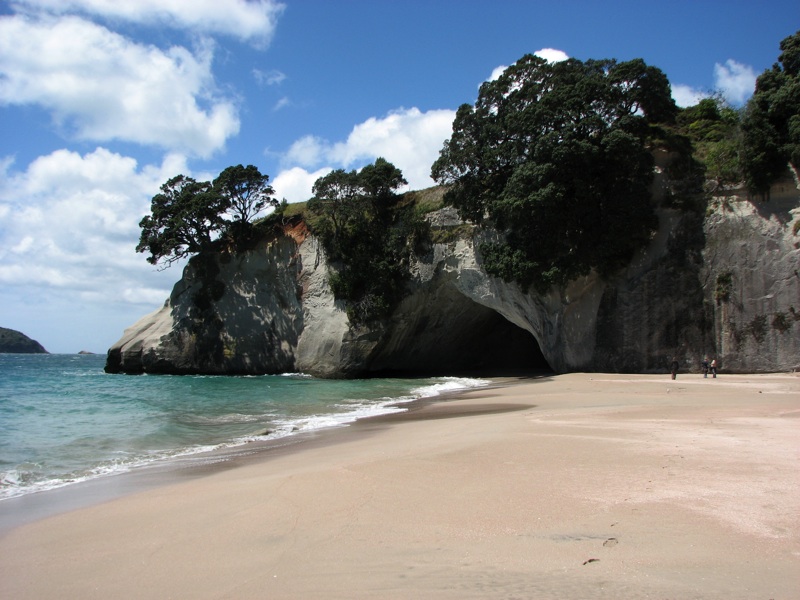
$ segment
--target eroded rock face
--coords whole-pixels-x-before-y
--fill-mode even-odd
[[[416,258],[407,295],[387,321],[369,328],[350,325],[343,305],[331,295],[324,252],[314,236],[285,236],[237,256],[194,257],[163,308],[135,323],[109,351],[107,370],[114,372],[233,373],[305,372],[323,377],[347,377],[381,373],[498,373],[513,370],[660,372],[677,356],[682,370],[697,371],[703,356],[714,357],[729,371],[781,371],[800,367],[800,238],[793,227],[800,215],[800,193],[792,179],[779,183],[768,204],[752,203],[740,192],[717,198],[707,216],[660,208],[660,229],[650,244],[614,279],[606,282],[593,275],[572,282],[567,288],[540,295],[485,274],[477,247],[491,232],[477,230],[472,238],[432,246],[428,254]],[[438,227],[462,225],[448,208],[430,216]],[[725,299],[720,296],[718,280],[730,281]]]
[[[183,276],[162,308],[146,316],[126,330],[122,338],[109,350],[106,370],[112,372],[240,374],[275,373],[293,370],[299,333],[303,330],[303,309],[297,275],[301,269],[296,242],[290,237],[283,237],[269,244],[263,244],[248,252],[237,255],[195,256],[185,268]]]
[[[705,299],[713,308],[714,346],[723,368],[733,371],[784,371],[800,369],[800,219],[800,207],[797,180],[787,177],[772,187],[770,200],[749,202],[740,190],[734,190],[723,196],[716,197],[713,211],[706,220],[707,242],[703,252],[704,262],[701,277],[708,291]]]

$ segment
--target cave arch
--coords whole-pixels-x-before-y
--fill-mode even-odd
[[[495,310],[480,304],[464,295],[453,286],[441,286],[433,293],[417,295],[404,301],[391,320],[389,333],[378,347],[369,368],[371,375],[408,375],[515,376],[537,375],[554,372],[544,356],[536,339],[531,333],[511,322]]]

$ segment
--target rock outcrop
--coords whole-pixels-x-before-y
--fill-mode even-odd
[[[0,353],[14,353],[37,354],[48,354],[47,350],[38,342],[30,338],[21,332],[11,329],[0,327]]]
[[[321,244],[299,225],[285,235],[239,255],[197,256],[190,261],[165,306],[133,325],[109,351],[106,370],[113,372],[214,373],[255,373],[304,372],[323,377],[346,377],[385,373],[496,373],[537,369],[557,371],[661,372],[677,356],[683,370],[698,370],[703,356],[716,357],[723,370],[743,372],[787,371],[800,367],[800,193],[796,182],[789,178],[776,184],[769,202],[750,201],[740,189],[712,198],[707,214],[660,207],[660,228],[649,246],[611,281],[590,275],[543,296],[488,275],[482,268],[479,243],[493,232],[477,228],[448,242],[433,244],[426,255],[416,257],[407,293],[390,318],[373,327],[353,326],[328,286],[328,267]],[[437,228],[462,231],[464,225],[450,208],[429,215]]]
[[[737,189],[714,198],[713,212],[707,217],[705,226],[706,242],[703,252],[704,263],[701,272],[701,280],[706,291],[704,299],[709,306],[710,328],[714,336],[712,345],[727,370],[743,372],[782,371],[800,369],[800,195],[797,174],[793,173],[772,187],[769,201],[750,201]]]

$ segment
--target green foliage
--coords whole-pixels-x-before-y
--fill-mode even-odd
[[[732,289],[733,277],[731,272],[725,272],[717,275],[714,294],[717,304],[729,301]]]
[[[455,242],[461,239],[466,240],[472,237],[474,229],[473,225],[465,223],[455,226],[449,226],[445,227],[439,226],[431,226],[430,231],[430,241],[435,244],[438,243],[446,244]]]
[[[671,98],[669,84],[663,73],[639,60],[624,63],[608,60],[583,62],[573,59],[553,64],[529,54],[510,67],[496,80],[482,84],[476,106],[462,105],[457,112],[452,134],[432,168],[433,179],[449,187],[444,200],[457,208],[462,218],[481,224],[487,217],[506,235],[504,241],[482,246],[486,271],[524,285],[533,284],[541,291],[567,282],[594,269],[607,276],[629,261],[636,249],[646,243],[657,224],[648,189],[652,179],[653,158],[645,145],[652,123],[672,122],[677,110]]]
[[[177,260],[198,252],[209,247],[212,241],[212,236],[224,228],[225,224],[222,214],[228,209],[227,200],[214,192],[209,182],[199,182],[189,177],[177,175],[161,186],[161,192],[153,197],[151,203],[151,215],[145,216],[140,223],[142,231],[136,252],[151,252],[146,261],[155,264],[162,260],[167,267]]]
[[[256,215],[268,206],[277,207],[279,203],[272,196],[274,190],[269,184],[269,176],[261,174],[259,170],[253,165],[244,166],[240,164],[226,168],[213,182],[213,190],[228,201],[229,206],[228,213],[234,221],[245,222],[251,222]]]
[[[313,186],[314,196],[307,204],[310,227],[319,238],[334,269],[330,277],[330,284],[336,298],[346,301],[348,317],[356,324],[387,316],[400,298],[408,276],[412,248],[423,233],[424,221],[416,215],[413,203],[399,203],[395,190],[406,183],[401,171],[380,157],[359,172],[339,169],[317,180]]]
[[[408,183],[403,176],[402,171],[380,156],[373,164],[365,165],[358,174],[358,181],[365,195],[370,198],[378,209],[384,204],[392,203],[397,189]]]
[[[443,198],[444,198],[445,189],[440,186],[436,186],[426,189],[406,192],[404,195],[404,200],[415,204],[418,214],[426,214],[443,208],[444,204]]]
[[[288,220],[298,216],[305,218],[306,214],[307,203],[305,202],[288,203],[284,198],[276,208],[273,214],[275,217]]]
[[[160,187],[161,192],[151,199],[151,213],[140,221],[141,233],[136,252],[149,252],[148,262],[155,264],[161,262],[166,268],[177,260],[208,249],[219,236],[223,236],[236,248],[244,248],[252,241],[254,234],[251,225],[251,219],[268,205],[276,207],[278,202],[269,196],[274,192],[268,184],[269,177],[260,173],[256,167],[237,165],[226,169],[212,182],[199,182],[183,175],[173,177]]]
[[[785,172],[788,162],[800,168],[800,31],[781,41],[779,61],[757,78],[755,94],[748,103],[742,123],[744,140],[743,163],[747,184],[751,190],[764,196],[768,195],[769,187]]]
[[[21,332],[0,326],[0,353],[48,354],[46,349],[38,342],[30,338]]]
[[[705,178],[715,181],[718,186],[736,184],[744,179],[741,161],[742,141],[739,112],[731,107],[720,97],[702,99],[697,105],[683,109],[678,115],[677,122],[681,129],[694,143],[694,156],[705,168]]]

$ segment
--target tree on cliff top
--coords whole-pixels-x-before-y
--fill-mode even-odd
[[[648,189],[653,177],[653,160],[645,145],[652,124],[672,122],[677,112],[667,79],[661,71],[638,60],[621,63],[611,60],[584,62],[572,59],[554,64],[528,54],[504,71],[498,79],[482,84],[476,105],[463,104],[457,112],[452,134],[432,168],[432,178],[450,187],[444,200],[456,207],[463,218],[479,223],[487,218],[504,233],[504,241],[481,245],[487,272],[545,292],[551,285],[563,284],[594,269],[605,276],[628,262],[636,249],[646,243],[657,224]]]
[[[728,185],[735,185],[741,182],[743,177],[741,160],[742,150],[741,116],[739,111],[730,106],[720,95],[700,100],[696,105],[682,109],[676,120],[679,127],[692,142],[695,156],[705,168],[705,179],[714,181],[717,187]]]
[[[402,292],[402,287],[407,277],[410,252],[409,240],[414,240],[414,232],[419,223],[412,206],[398,206],[397,189],[406,183],[401,171],[383,158],[378,158],[373,164],[365,166],[361,171],[336,170],[318,179],[313,186],[314,197],[308,202],[307,208],[311,215],[310,226],[321,242],[334,268],[330,277],[330,283],[336,299],[346,300],[348,317],[355,323],[361,323],[387,315]]]
[[[236,221],[243,222],[251,222],[256,215],[268,206],[277,207],[279,203],[272,196],[274,190],[269,184],[269,176],[261,174],[259,170],[253,165],[244,166],[240,164],[226,168],[213,182],[213,190],[229,202],[228,214]]]
[[[781,52],[778,63],[758,77],[754,94],[748,103],[742,123],[744,142],[743,162],[748,187],[753,191],[766,196],[772,183],[784,173],[789,163],[800,169],[800,30],[793,35],[786,38],[780,43]]]
[[[261,174],[256,167],[239,165],[226,168],[213,182],[199,182],[190,177],[179,175],[170,179],[160,187],[161,192],[151,199],[151,213],[140,221],[141,233],[136,252],[149,252],[148,262],[152,264],[162,263],[165,267],[182,258],[207,250],[220,235],[227,235],[235,242],[246,234],[252,219],[267,206],[278,206],[277,201],[270,196],[274,190],[268,185],[269,177]]]
[[[148,262],[155,264],[161,261],[167,267],[177,260],[199,252],[209,247],[215,233],[219,232],[224,226],[222,215],[228,207],[226,201],[218,194],[214,192],[210,182],[199,182],[190,177],[178,174],[161,186],[161,193],[155,195],[151,201],[151,214],[144,217],[140,222],[141,232],[139,243],[136,248],[137,252],[149,252]]]

